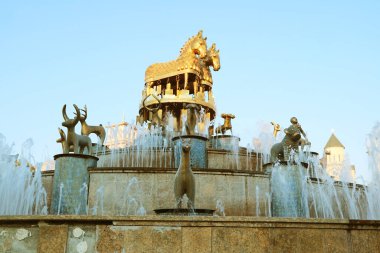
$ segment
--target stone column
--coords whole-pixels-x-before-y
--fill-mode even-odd
[[[175,167],[178,168],[179,167],[181,152],[182,142],[189,142],[191,146],[190,153],[191,168],[207,168],[207,155],[206,146],[208,139],[208,138],[202,136],[194,135],[183,135],[181,136],[177,136],[172,139],[174,147],[174,153]]]
[[[52,197],[50,212],[52,214],[81,214],[79,215],[87,214],[87,203],[89,179],[88,168],[97,166],[98,158],[93,156],[80,154],[59,154],[54,156],[55,162],[55,166],[53,186]]]

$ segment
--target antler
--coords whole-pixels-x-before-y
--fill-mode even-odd
[[[62,114],[65,121],[69,120],[69,119],[66,113],[66,105],[65,103],[62,109]]]
[[[87,107],[85,104],[84,109],[81,109],[81,110],[84,114],[83,113],[83,117],[81,117],[81,119],[86,120],[87,116]]]
[[[76,112],[75,115],[77,116],[73,119],[75,120],[75,124],[79,121],[80,115],[80,111],[76,104],[73,104],[74,107]]]

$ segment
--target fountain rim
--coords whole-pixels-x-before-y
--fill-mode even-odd
[[[97,162],[99,159],[98,157],[86,154],[81,154],[69,153],[67,154],[58,154],[54,155],[54,160],[57,160],[58,158],[65,157],[80,158],[91,159],[95,159]]]
[[[286,161],[279,161],[274,163],[272,162],[271,162],[263,164],[263,171],[264,171],[271,166],[273,167],[276,164],[288,166],[289,165],[300,165],[298,164],[302,165],[303,168],[306,169],[309,167],[308,163],[302,162],[299,163],[299,164],[293,161],[294,162]]]
[[[179,139],[191,139],[191,138],[195,139],[199,139],[205,141],[209,140],[208,139],[207,137],[200,135],[178,135],[180,136],[176,136],[172,138],[172,141],[175,141]]]
[[[191,209],[185,208],[158,208],[160,209],[156,209],[152,210],[154,211],[156,215],[162,215],[169,216],[167,215],[180,216],[213,216],[213,215],[215,211],[214,209],[198,208]]]

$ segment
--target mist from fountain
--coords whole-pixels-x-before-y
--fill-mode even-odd
[[[144,194],[140,186],[140,184],[137,178],[136,177],[132,177],[129,181],[126,187],[123,197],[122,207],[120,211],[120,215],[145,215],[146,211],[142,202],[143,197],[142,195]]]
[[[103,147],[103,149],[100,153],[100,159],[98,163],[98,167],[157,167],[161,168],[172,167],[172,158],[169,154],[172,149],[171,146],[171,140],[174,134],[170,129],[164,132],[162,128],[153,126],[149,127],[145,122],[143,125],[137,124],[129,124],[126,126],[120,126],[108,127],[106,143],[107,147]]]
[[[372,172],[374,176],[372,182],[362,185],[353,182],[335,181],[326,171],[320,163],[318,157],[312,155],[308,156],[303,155],[301,161],[299,156],[294,158],[294,160],[286,165],[275,164],[272,168],[271,187],[271,194],[272,196],[277,194],[276,199],[280,200],[284,212],[281,216],[290,217],[298,217],[296,210],[295,204],[298,199],[301,199],[302,208],[304,212],[302,216],[308,218],[319,218],[358,219],[369,220],[380,219],[380,185],[376,179],[379,178],[378,163],[373,163],[372,168]],[[301,190],[298,198],[291,196],[293,192],[292,190],[294,179],[297,180]],[[295,177],[291,172],[295,162],[301,176]],[[300,162],[307,160],[307,170]],[[372,146],[369,150],[374,150]]]
[[[42,180],[40,168],[36,168],[34,172],[31,171],[31,162],[34,161],[30,150],[33,144],[33,140],[29,139],[24,142],[22,146],[21,154],[17,160],[17,155],[12,155],[12,147],[6,143],[6,139],[4,135],[0,134],[0,215],[20,215],[43,214],[47,214],[46,198],[47,194],[42,184]]]

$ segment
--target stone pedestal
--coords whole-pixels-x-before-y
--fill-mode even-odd
[[[88,168],[97,166],[98,158],[93,156],[80,154],[59,154],[54,156],[55,162],[54,178],[50,211],[51,214],[78,214],[80,215],[87,214],[87,203],[89,179]]]
[[[216,149],[221,149],[231,151],[238,151],[239,147],[240,138],[236,136],[228,135],[215,135],[217,136],[212,136],[209,141],[210,143],[211,148]]]
[[[206,144],[208,140],[208,138],[202,136],[194,135],[183,135],[181,136],[177,136],[172,139],[174,147],[175,165],[176,169],[179,166],[181,157],[181,152],[182,142],[188,142],[191,146],[190,154],[191,166],[193,168],[206,168],[207,166],[207,159]]]
[[[305,164],[295,164],[284,162],[282,162],[274,165],[269,164],[265,166],[270,173],[270,185],[272,201],[271,205],[272,215],[274,217],[308,217],[307,188],[306,173]]]

